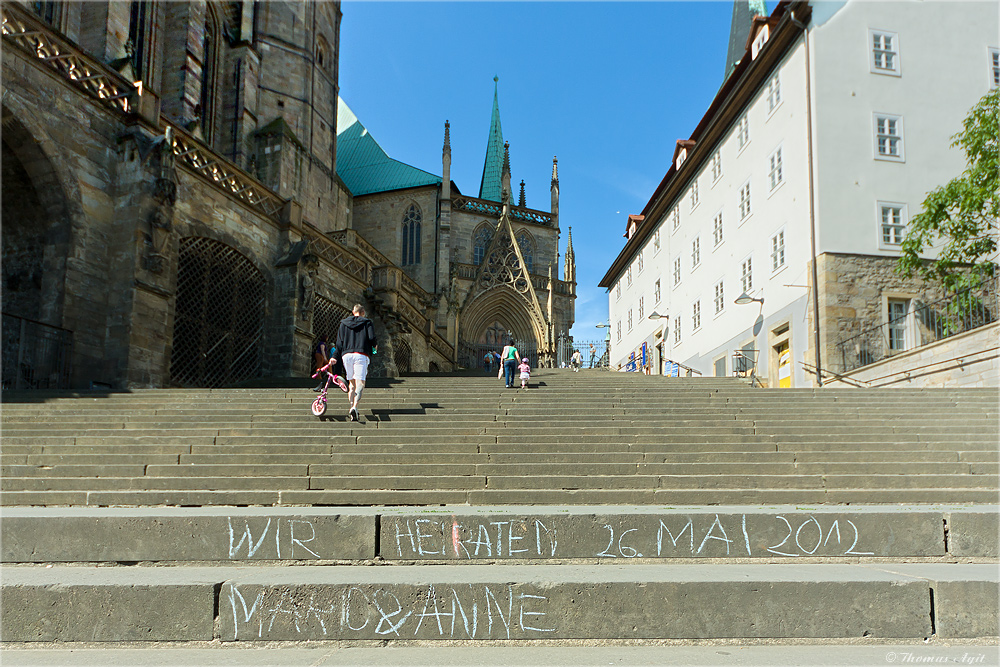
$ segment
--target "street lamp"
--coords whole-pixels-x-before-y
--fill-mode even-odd
[[[602,355],[602,360],[606,355],[607,359],[607,365],[610,366],[610,355],[611,333],[611,326],[610,322],[595,325],[595,328],[603,328],[607,329],[607,332],[605,340],[605,348],[604,355]],[[590,366],[593,367],[593,361]]]
[[[755,298],[750,296],[745,290],[734,302],[735,304],[740,305],[746,305],[755,302],[757,302],[763,305],[764,301],[763,297],[759,298]]]
[[[662,315],[658,313],[654,310],[648,317],[648,319],[653,320],[657,320],[662,318],[669,319],[669,315],[664,314]]]

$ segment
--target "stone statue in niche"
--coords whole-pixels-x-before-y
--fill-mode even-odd
[[[175,158],[173,148],[173,129],[168,127],[163,138],[158,142],[159,171],[153,185],[152,195],[153,209],[149,217],[149,228],[144,259],[145,268],[154,273],[162,273],[166,265],[166,251],[170,238],[174,208],[177,199],[178,183]]]
[[[301,319],[306,320],[310,319],[314,305],[315,291],[315,279],[316,271],[315,267],[309,267],[301,280],[301,288],[300,315]]]

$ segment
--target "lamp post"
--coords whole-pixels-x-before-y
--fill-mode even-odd
[[[657,375],[663,375],[663,341],[666,337],[662,330],[666,328],[667,326],[661,327],[661,342],[655,346],[658,351],[657,370]],[[647,319],[656,321],[657,320],[664,319],[669,322],[669,314],[660,314],[655,310],[650,313]]]
[[[745,291],[733,301],[737,305],[747,305],[753,303],[760,303],[760,311],[756,320],[753,326],[753,334],[755,338],[760,333],[764,322],[762,313],[764,301],[763,297],[758,298],[752,297]],[[747,348],[738,351],[738,355],[734,352],[734,361],[738,361],[742,371],[749,371],[752,385],[756,382],[756,358],[757,352],[754,350],[752,359],[748,359],[746,355]]]
[[[607,329],[605,341],[605,350],[604,354],[607,358],[606,366],[610,367],[610,355],[611,333],[611,325],[609,319],[608,323],[603,323],[595,325],[595,328],[603,328]]]

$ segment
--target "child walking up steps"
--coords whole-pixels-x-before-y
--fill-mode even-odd
[[[517,369],[520,371],[521,388],[527,388],[528,381],[530,378],[530,367],[529,362],[527,357],[524,357]]]

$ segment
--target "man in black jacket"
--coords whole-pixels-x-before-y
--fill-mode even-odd
[[[341,355],[349,385],[348,399],[351,405],[349,415],[350,421],[360,421],[357,407],[366,382],[367,372],[371,357],[378,350],[372,321],[365,316],[366,312],[362,304],[355,304],[353,308],[353,315],[342,320],[338,330],[336,346]]]

